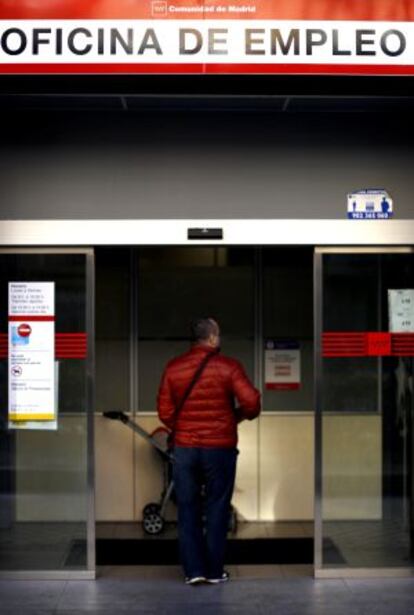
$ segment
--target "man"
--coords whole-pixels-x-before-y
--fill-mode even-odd
[[[235,477],[237,453],[237,424],[244,419],[254,419],[260,413],[260,394],[250,383],[241,364],[237,360],[219,355],[220,341],[219,325],[211,318],[202,318],[193,322],[191,328],[192,346],[190,350],[168,363],[162,377],[158,395],[158,412],[160,420],[173,432],[174,455],[173,472],[178,508],[178,529],[181,559],[185,574],[185,583],[193,585],[206,582],[219,583],[228,580],[229,576],[223,569],[225,544]]]

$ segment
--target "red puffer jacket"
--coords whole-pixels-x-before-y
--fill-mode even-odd
[[[237,423],[244,419],[252,419],[259,415],[260,409],[260,393],[249,381],[241,364],[236,360],[215,354],[208,362],[180,412],[175,427],[175,445],[187,447],[212,447],[227,448],[237,446]],[[175,419],[175,412],[200,364],[208,353],[213,351],[210,347],[200,344],[194,346],[187,352],[168,363],[162,377],[157,400],[159,418],[170,429],[174,429]]]

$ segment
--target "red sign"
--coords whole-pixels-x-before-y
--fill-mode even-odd
[[[268,390],[289,391],[295,390],[299,390],[300,388],[300,383],[266,383],[265,388]]]
[[[322,335],[322,356],[328,358],[366,357],[369,356],[414,356],[414,334],[408,333],[370,332],[324,332]]]
[[[229,2],[225,0],[87,0],[0,0],[0,19],[151,19],[155,18],[184,19],[206,18],[211,19],[243,19],[316,20],[395,21],[414,21],[414,3],[409,0],[376,0],[372,2],[365,0],[294,0],[233,0]]]
[[[366,340],[367,344],[367,356],[387,356],[391,355],[391,333],[381,332],[372,332],[367,334]]]
[[[31,334],[32,330],[29,324],[22,324],[20,325],[19,325],[17,330],[20,337],[27,337]]]
[[[230,73],[250,74],[414,74],[414,0],[297,0],[0,0],[0,73],[42,73],[211,74]]]

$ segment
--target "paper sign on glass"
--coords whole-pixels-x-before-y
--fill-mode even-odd
[[[298,342],[294,340],[267,340],[265,343],[265,385],[267,390],[297,390],[300,388],[301,374],[301,368],[300,347]]]
[[[401,332],[414,332],[414,289],[394,289],[388,291],[389,319],[389,330],[394,333]]]
[[[9,425],[38,421],[56,421],[55,376],[55,287],[53,282],[10,282],[9,287],[9,354],[8,358],[9,408]]]

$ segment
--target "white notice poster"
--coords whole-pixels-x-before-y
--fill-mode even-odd
[[[55,369],[54,359],[55,351],[55,286],[53,282],[9,282],[9,355],[8,359],[9,377],[9,427],[32,427],[42,422],[46,428],[56,428]]]
[[[400,289],[396,290],[388,290],[389,318],[389,330],[394,333],[401,332],[414,332],[414,289]]]
[[[267,390],[291,391],[298,390],[301,384],[300,347],[299,343],[294,340],[266,340],[265,345],[265,385]]]

